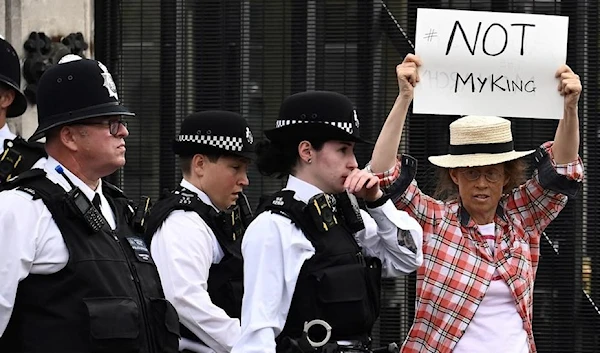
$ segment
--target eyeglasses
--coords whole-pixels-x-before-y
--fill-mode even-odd
[[[95,122],[80,122],[77,124],[82,125],[104,125],[102,126],[108,125],[110,134],[114,136],[116,136],[118,133],[120,129],[120,124],[127,128],[127,122],[120,118],[121,119],[111,120],[107,120]]]
[[[483,174],[488,182],[498,182],[502,178],[504,174],[497,170],[493,169],[487,170],[483,173],[477,169],[469,168],[461,171],[467,180],[471,181],[475,181],[479,179],[482,174]]]

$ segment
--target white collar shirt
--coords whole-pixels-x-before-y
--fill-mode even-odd
[[[179,315],[180,322],[214,351],[220,353],[230,352],[240,333],[240,323],[238,319],[229,317],[224,310],[213,304],[208,293],[208,278],[211,265],[219,263],[225,255],[213,231],[195,211],[174,210],[165,220],[153,236],[151,244],[151,253],[157,266],[166,297],[175,307]],[[217,210],[206,193],[202,191],[184,179],[179,185],[196,194],[201,201]],[[180,348],[194,348],[193,342],[182,338]]]
[[[315,249],[300,229],[284,216],[267,211],[262,213],[251,223],[244,236],[242,243],[242,252],[244,259],[244,295],[242,307],[242,335],[231,353],[275,353],[275,339],[283,329],[290,306],[299,274],[304,262],[315,254]],[[416,221],[403,211],[398,212],[389,199],[382,206],[360,212],[366,228],[355,234],[356,241],[362,246],[366,255],[381,258],[384,276],[391,277],[411,273],[422,263],[422,229]],[[322,192],[315,186],[290,175],[285,190],[295,191],[295,198],[306,203],[312,197]],[[400,230],[408,230],[417,248],[415,253],[397,243]]]

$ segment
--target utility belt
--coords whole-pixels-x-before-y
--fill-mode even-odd
[[[371,339],[367,336],[361,339],[344,340],[330,341],[332,327],[327,322],[318,319],[304,323],[304,330],[301,337],[296,339],[288,337],[282,338],[277,345],[276,352],[279,353],[399,353],[399,347],[394,341],[386,346],[377,348],[371,348]],[[311,328],[316,327],[321,332],[326,331],[325,337],[318,341],[314,341],[311,337]]]

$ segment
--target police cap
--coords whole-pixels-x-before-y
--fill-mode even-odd
[[[15,98],[11,105],[7,108],[7,117],[17,117],[22,115],[25,111],[27,107],[27,101],[20,89],[21,78],[20,61],[14,47],[7,41],[0,37],[0,81],[15,90]]]
[[[182,123],[180,133],[175,139],[173,147],[176,154],[183,156],[191,156],[195,154],[213,153],[222,154],[230,154],[252,159],[255,157],[254,150],[254,138],[247,122],[241,115],[233,112],[225,111],[213,110],[193,113],[186,117]]]
[[[90,59],[84,59],[75,55],[69,54],[61,59],[59,63],[53,66],[44,73],[40,80],[37,92],[38,128],[29,140],[34,141],[44,136],[47,131],[53,128],[90,118],[115,115],[126,116],[131,116],[135,115],[120,103],[115,83],[107,69],[101,62]]]
[[[324,141],[333,140],[370,143],[360,137],[359,128],[359,121],[357,113],[351,100],[342,94],[329,91],[308,91],[294,94],[286,98],[281,105],[278,119],[276,123],[276,128],[265,131],[265,135],[269,140],[282,143],[289,142],[294,142],[305,139],[315,139]]]

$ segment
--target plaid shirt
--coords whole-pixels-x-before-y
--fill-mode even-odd
[[[530,352],[536,353],[532,330],[532,301],[534,281],[539,262],[541,233],[566,205],[568,196],[543,188],[540,184],[537,169],[528,181],[501,198],[495,218],[496,251],[492,255],[476,224],[459,202],[442,202],[422,193],[414,179],[410,185],[396,201],[396,206],[417,219],[423,228],[424,240],[424,263],[417,271],[417,294],[415,319],[402,348],[403,353],[424,352],[450,353],[465,331],[483,298],[496,270],[511,290],[529,340]],[[556,171],[569,179],[583,181],[583,163],[579,160],[563,165],[553,165]],[[389,186],[399,175],[400,162],[393,169],[378,175],[382,186]],[[551,141],[542,145],[552,158]]]

